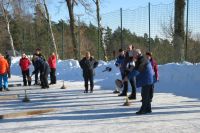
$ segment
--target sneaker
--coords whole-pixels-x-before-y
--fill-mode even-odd
[[[113,91],[114,95],[115,94],[121,93],[117,90]]]
[[[128,96],[126,95],[128,94],[122,93],[117,96]]]
[[[88,93],[89,92],[85,90],[84,93]]]
[[[90,93],[93,93],[93,90],[91,90]]]

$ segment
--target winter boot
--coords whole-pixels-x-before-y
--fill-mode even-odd
[[[132,94],[130,95],[129,95],[128,99],[131,100],[135,100],[136,98],[136,94]]]

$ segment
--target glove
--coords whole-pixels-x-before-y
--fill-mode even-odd
[[[119,65],[119,63],[115,63],[115,66],[118,67]]]

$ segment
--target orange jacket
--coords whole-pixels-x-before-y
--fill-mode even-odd
[[[2,56],[0,56],[0,75],[6,74],[9,70],[9,66],[7,60]]]

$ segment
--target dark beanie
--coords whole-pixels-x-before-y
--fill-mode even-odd
[[[152,53],[150,52],[146,52],[146,55],[150,56],[151,57],[152,57]]]

